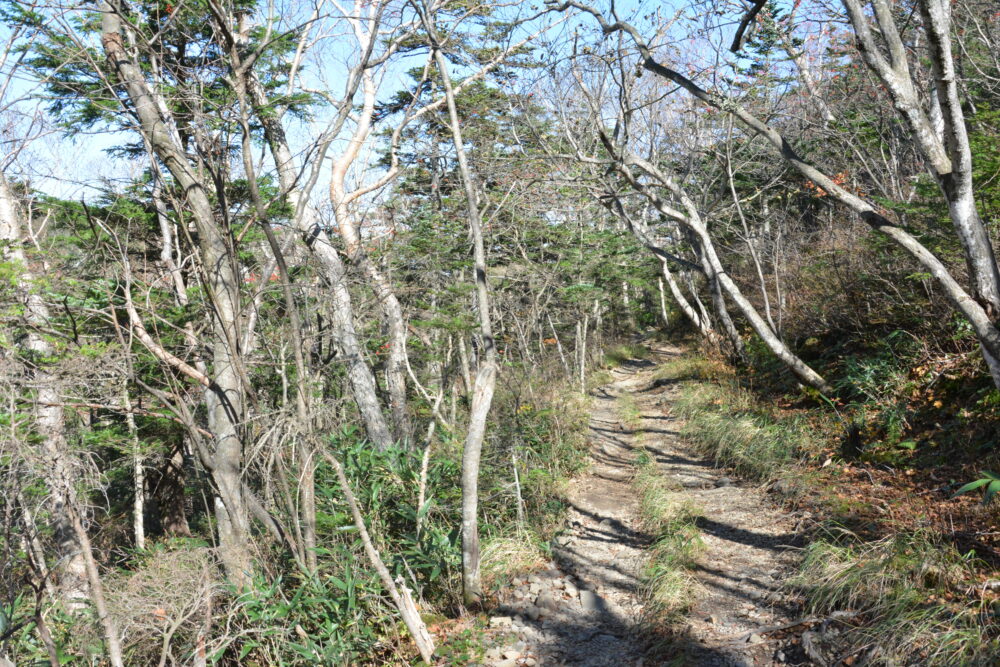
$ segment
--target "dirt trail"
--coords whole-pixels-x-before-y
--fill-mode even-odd
[[[498,642],[486,655],[486,665],[505,667],[520,665],[569,665],[587,667],[672,664],[712,666],[810,664],[797,649],[761,629],[785,624],[800,615],[779,588],[796,564],[794,520],[767,500],[759,490],[734,479],[690,451],[679,441],[676,421],[669,411],[677,386],[652,381],[657,364],[681,353],[677,348],[662,347],[650,361],[631,361],[612,371],[613,382],[594,392],[590,423],[591,463],[589,470],[571,484],[566,529],[557,539],[549,569],[514,581],[490,622]],[[641,530],[637,494],[632,484],[636,454],[643,447],[656,459],[661,472],[705,514],[698,524],[707,548],[692,574],[697,580],[694,605],[668,649],[651,647],[643,635],[642,573],[653,538]],[[621,397],[628,394],[643,417],[635,430],[626,429],[620,417]]]

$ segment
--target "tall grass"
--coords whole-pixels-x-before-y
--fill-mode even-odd
[[[974,576],[975,563],[928,532],[919,531],[892,535],[874,542],[851,543],[841,539],[823,539],[808,545],[799,576],[791,583],[806,594],[810,611],[821,614],[839,610],[859,611],[862,621],[849,628],[846,635],[854,647],[871,647],[870,664],[947,666],[995,664],[1000,652],[996,611],[981,603],[965,587]]]
[[[732,386],[702,383],[694,383],[683,388],[675,401],[675,412],[685,421],[680,434],[703,452],[713,457],[717,464],[733,468],[737,473],[746,478],[765,482],[774,480],[791,465],[817,454],[823,447],[821,436],[808,427],[800,417],[776,419],[758,406],[753,396],[746,390]]]

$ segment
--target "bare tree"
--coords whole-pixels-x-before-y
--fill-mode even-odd
[[[982,228],[971,193],[971,160],[951,49],[950,14],[945,2],[920,2],[929,43],[928,54],[937,83],[935,89],[942,112],[942,136],[937,135],[928,115],[922,111],[916,96],[917,88],[908,69],[906,52],[887,3],[875,2],[873,9],[887,55],[883,55],[875,44],[868,21],[857,3],[845,2],[854,30],[871,68],[882,78],[911,134],[941,184],[966,257],[974,285],[971,292],[961,285],[943,261],[908,231],[888,217],[877,205],[841,185],[831,176],[802,157],[783,133],[733,100],[703,88],[677,70],[664,64],[636,27],[624,21],[610,21],[596,8],[573,0],[549,6],[558,11],[574,8],[595,17],[604,35],[626,32],[640,54],[642,68],[674,83],[700,101],[735,117],[742,125],[768,142],[791,167],[853,212],[875,230],[888,236],[934,277],[955,310],[967,318],[979,340],[996,385],[1000,388],[1000,376],[995,359],[1000,359],[1000,330],[996,322],[996,300],[997,268],[991,245]]]

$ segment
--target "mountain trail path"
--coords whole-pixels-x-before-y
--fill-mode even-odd
[[[728,475],[680,441],[678,420],[670,412],[681,382],[654,380],[657,365],[683,353],[675,346],[659,345],[648,360],[631,360],[612,371],[612,382],[592,392],[589,432],[591,466],[570,484],[565,528],[553,542],[553,558],[547,569],[516,578],[501,593],[499,607],[491,612],[489,635],[492,643],[482,663],[490,667],[692,665],[711,667],[816,664],[803,653],[802,640],[793,633],[802,612],[784,583],[795,571],[801,552],[795,517],[773,504],[760,489]],[[660,471],[704,515],[697,523],[706,546],[693,571],[693,604],[683,619],[664,632],[654,633],[644,607],[644,571],[654,537],[643,531],[637,491],[633,484],[637,456],[643,448],[656,461]],[[620,415],[625,406],[642,416],[626,420],[637,428],[627,429]]]

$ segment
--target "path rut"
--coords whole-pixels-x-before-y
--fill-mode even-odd
[[[496,644],[487,654],[485,664],[498,667],[529,665],[599,667],[607,665],[699,665],[722,667],[752,665],[810,664],[792,637],[777,638],[761,630],[790,623],[801,613],[782,584],[796,568],[799,541],[793,517],[774,505],[759,489],[733,478],[690,450],[678,437],[678,421],[670,412],[677,385],[652,380],[659,362],[682,353],[675,347],[660,347],[650,360],[633,360],[612,371],[613,382],[594,391],[590,422],[591,467],[569,486],[566,528],[555,540],[549,569],[514,579],[490,621]],[[652,642],[643,606],[643,572],[653,537],[642,530],[636,490],[632,484],[636,456],[643,447],[657,461],[660,472],[704,513],[698,525],[707,548],[692,573],[695,580],[695,600],[685,622],[670,630],[668,642]],[[626,428],[621,419],[622,397],[627,394],[642,416],[634,429]]]

